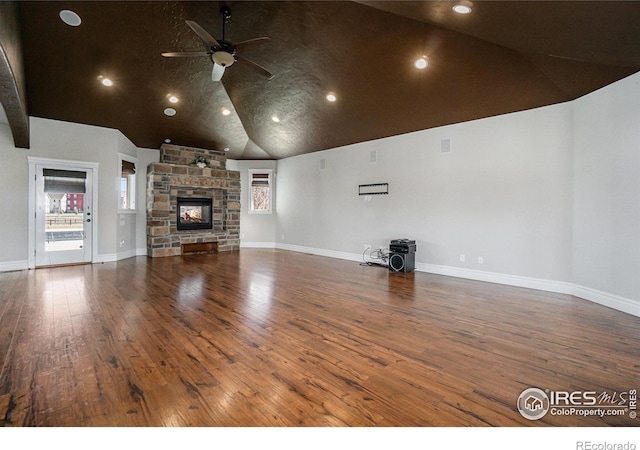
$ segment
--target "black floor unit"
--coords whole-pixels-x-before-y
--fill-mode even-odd
[[[415,254],[395,253],[391,253],[389,260],[389,268],[391,271],[400,272],[406,273],[414,271],[415,267]]]
[[[392,240],[390,244],[389,267],[391,271],[407,273],[415,270],[415,256],[416,246],[414,240],[402,239],[398,239],[396,240]]]

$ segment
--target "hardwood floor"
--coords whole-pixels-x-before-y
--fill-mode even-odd
[[[640,422],[629,417],[592,417],[547,415],[538,421],[527,420],[516,410],[517,397],[528,387],[566,391],[626,392],[639,387],[640,319],[575,297],[421,273],[400,274],[352,262],[278,250],[244,249],[239,252],[169,258],[133,258],[113,263],[0,273],[0,422],[7,426],[451,426],[637,426]]]

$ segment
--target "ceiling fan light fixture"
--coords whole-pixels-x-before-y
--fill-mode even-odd
[[[228,67],[232,65],[236,61],[233,55],[225,51],[216,51],[211,57],[214,63],[224,67]]]
[[[164,114],[170,117],[176,115],[177,111],[173,108],[167,108],[164,110]]]
[[[423,55],[423,56],[419,58],[414,61],[414,67],[416,67],[418,69],[422,70],[428,67],[428,63],[429,64],[427,59],[426,56]]]
[[[458,3],[457,3],[452,7],[453,11],[459,14],[468,14],[472,12],[472,3],[469,1],[464,0]]]
[[[66,24],[70,26],[76,27],[80,25],[82,21],[79,15],[73,11],[69,10],[61,10],[59,14],[60,19]]]

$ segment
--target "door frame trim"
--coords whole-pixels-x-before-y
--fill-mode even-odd
[[[91,246],[92,244],[91,259],[92,264],[97,260],[98,252],[98,173],[99,163],[94,162],[66,160],[28,156],[29,173],[28,214],[28,268],[33,270],[36,266],[36,260],[35,256],[36,246],[36,224],[35,220],[36,210],[36,165],[48,165],[52,168],[67,169],[85,170],[92,181],[92,198],[91,203],[92,209]]]

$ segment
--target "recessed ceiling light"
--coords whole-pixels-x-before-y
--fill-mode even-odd
[[[103,84],[105,86],[110,87],[114,84],[112,80],[101,75],[101,76],[98,77],[102,85]]]
[[[428,61],[426,57],[427,56],[422,56],[414,61],[414,66],[418,69],[425,69],[428,65]]]
[[[278,123],[280,122],[280,118],[276,115],[273,115],[271,119],[272,119],[273,122]]]
[[[62,10],[59,14],[60,19],[66,24],[70,26],[74,26],[75,27],[80,25],[81,23],[81,19],[78,14],[70,10]]]
[[[164,110],[164,114],[170,117],[175,115],[176,114],[176,110],[173,108],[167,108]]]
[[[458,3],[452,7],[453,11],[459,14],[468,14],[472,12],[472,3],[468,1],[463,1]]]
[[[169,102],[173,103],[177,103],[179,101],[178,97],[169,94],[168,98]]]
[[[171,139],[168,138],[163,141],[166,143],[171,143]]]
[[[222,108],[221,112],[223,116],[228,116],[232,113],[231,112],[230,110],[226,108]]]
[[[227,152],[231,149],[229,147],[225,147],[223,150],[226,152]]]
[[[335,102],[337,99],[336,95],[333,93],[329,93],[326,95],[326,99],[331,102]]]

